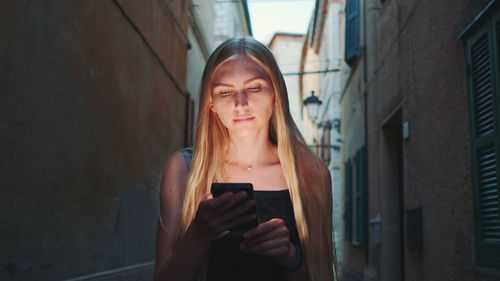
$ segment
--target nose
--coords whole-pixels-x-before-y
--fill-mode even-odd
[[[235,108],[238,109],[245,109],[248,105],[248,98],[246,93],[242,90],[238,91],[237,92],[234,96]]]

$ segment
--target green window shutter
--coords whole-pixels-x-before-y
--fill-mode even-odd
[[[366,243],[367,219],[367,201],[366,178],[366,154],[365,145],[357,151],[355,158],[356,172],[356,191],[355,195],[356,201],[356,215],[355,238],[356,242],[360,244]]]
[[[352,167],[351,161],[349,158],[344,164],[344,188],[345,186],[344,199],[344,240],[348,241],[352,241]]]
[[[500,79],[498,47],[500,46],[498,33],[500,26],[491,21],[466,40],[467,80],[468,84],[469,110],[471,129],[471,163],[473,183],[476,241],[476,254],[477,264],[481,266],[500,269],[500,208],[498,180],[499,172],[498,162],[500,145],[499,140],[498,88]]]
[[[359,54],[359,39],[360,31],[359,0],[346,0],[345,15],[345,60],[349,65]]]

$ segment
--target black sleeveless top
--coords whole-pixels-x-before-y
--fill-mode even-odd
[[[209,256],[207,262],[207,281],[232,281],[236,280],[241,281],[251,280],[268,281],[276,281],[287,280],[286,273],[281,265],[274,261],[271,257],[245,252],[240,249],[240,243],[244,240],[241,232],[232,231],[218,239],[213,241],[209,251]],[[279,191],[254,191],[258,219],[260,224],[273,218],[280,218],[284,220],[286,225],[290,232],[290,240],[292,244],[296,245],[300,244],[299,236],[295,222],[293,207],[288,190],[283,190]],[[181,151],[185,158],[189,169],[191,161],[192,150],[185,150]]]
[[[239,249],[240,243],[244,240],[241,232],[231,231],[221,238],[213,241],[209,251],[207,278],[208,281],[226,281],[232,280],[247,281],[245,280],[274,281],[287,280],[285,272],[282,267],[270,257],[246,252]],[[280,218],[284,220],[290,232],[290,240],[292,244],[299,245],[299,240],[294,217],[293,209],[288,190],[282,191],[254,191],[254,195],[256,200],[257,215],[260,223],[267,221],[273,218]]]

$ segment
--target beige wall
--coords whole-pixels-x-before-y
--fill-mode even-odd
[[[298,73],[300,70],[300,51],[303,44],[304,38],[303,36],[280,34],[276,34],[273,38],[270,46],[269,46],[275,57],[282,73]],[[301,106],[302,102],[300,98],[299,87],[298,83],[299,75],[285,75],[284,78],[287,89],[291,114],[300,132],[303,133],[303,125],[304,121],[301,112]]]
[[[310,96],[313,90],[315,94],[320,100],[323,100],[323,93],[320,92],[320,74],[310,74],[302,76],[302,96],[303,100]],[[315,137],[319,144],[320,139],[317,135],[317,129],[315,124],[308,118],[307,109],[304,108],[302,112],[303,116],[303,130],[304,138],[307,144],[312,145]],[[304,72],[312,72],[320,70],[320,65],[317,63],[320,59],[319,55],[311,48],[307,48],[306,54],[304,62]],[[305,42],[304,44],[310,44]]]
[[[214,30],[215,40],[215,47],[216,47],[226,40],[233,37],[250,36],[251,34],[251,26],[248,25],[249,21],[248,21],[245,13],[245,9],[248,9],[246,2],[240,1],[221,1],[215,3],[215,26]]]
[[[188,37],[190,42],[191,47],[188,51],[187,56],[187,64],[186,87],[188,92],[190,93],[194,103],[193,114],[193,126],[195,127],[198,112],[200,92],[202,74],[207,60],[212,51],[215,49],[214,26],[214,0],[197,0],[192,2],[192,5],[189,16],[190,16]]]

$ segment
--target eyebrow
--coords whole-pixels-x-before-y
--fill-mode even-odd
[[[235,85],[219,82],[214,82],[216,83],[212,83],[212,87],[214,88],[220,86],[222,86],[231,87]],[[244,84],[246,84],[255,80],[256,80],[260,79],[265,80],[265,77],[259,75],[254,77],[253,77],[244,81]]]

